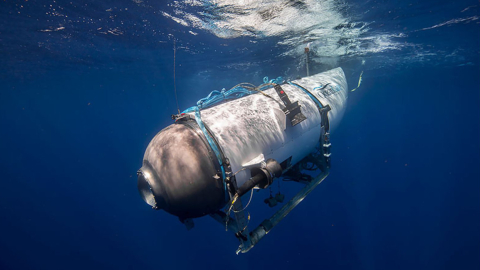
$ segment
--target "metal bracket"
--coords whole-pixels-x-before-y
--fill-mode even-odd
[[[288,96],[285,92],[281,87],[280,85],[276,84],[274,87],[278,95],[286,107],[282,109],[291,122],[291,125],[294,126],[298,124],[307,119],[301,112],[301,105],[298,104],[298,100],[293,103],[290,100]]]

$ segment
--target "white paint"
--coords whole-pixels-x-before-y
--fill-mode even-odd
[[[297,87],[283,83],[282,88],[287,94],[292,103],[298,101],[301,106],[301,111],[308,118],[292,128],[290,121],[284,122],[286,118],[279,114],[280,104],[260,94],[255,94],[221,104],[202,111],[202,120],[208,125],[226,156],[230,161],[233,172],[239,171],[243,165],[262,155],[267,159],[272,158],[281,163],[292,155],[292,164],[296,163],[313,151],[320,138],[321,126],[321,116],[315,103],[305,92]],[[330,105],[331,110],[328,114],[331,131],[337,126],[344,113],[348,92],[348,88],[344,72],[340,67],[332,70],[297,80],[292,82],[305,88],[318,98],[323,105]],[[237,184],[239,187],[250,178],[250,169],[241,170],[236,176]],[[273,88],[263,91],[283,104]],[[326,95],[320,91],[318,87],[324,86],[329,83],[327,87],[334,94]]]

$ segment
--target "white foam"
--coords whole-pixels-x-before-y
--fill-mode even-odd
[[[268,0],[264,1],[252,0],[228,0],[176,2],[174,3],[176,17],[164,12],[163,15],[185,26],[207,31],[220,38],[228,39],[246,36],[258,39],[269,37],[283,37],[277,44],[286,48],[281,56],[296,56],[304,54],[304,49],[307,44],[314,56],[313,61],[321,60],[323,62],[328,61],[334,64],[340,56],[349,55],[359,55],[400,49],[402,44],[394,40],[402,34],[384,34],[368,36],[369,32],[368,23],[354,22],[344,16],[341,11],[345,6],[337,1],[329,0],[325,1],[309,0],[295,2],[289,1]],[[203,7],[200,11],[193,11],[192,6]]]

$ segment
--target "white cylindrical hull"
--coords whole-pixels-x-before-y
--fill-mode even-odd
[[[321,116],[315,101],[302,89],[290,84],[280,85],[292,102],[298,101],[301,106],[301,111],[307,119],[294,126],[290,124],[278,102],[283,104],[273,88],[263,91],[278,101],[277,102],[261,94],[256,94],[230,101],[201,111],[202,121],[208,126],[215,137],[224,154],[229,159],[233,172],[241,171],[236,174],[237,185],[240,186],[251,177],[249,169],[244,167],[257,157],[263,154],[265,159],[273,158],[280,163],[291,158],[291,164],[297,163],[314,150],[320,138],[321,132]],[[324,106],[329,105],[331,109],[328,113],[331,131],[337,126],[344,112],[348,94],[346,78],[341,67],[332,70],[297,80],[291,82],[306,89],[318,99]]]

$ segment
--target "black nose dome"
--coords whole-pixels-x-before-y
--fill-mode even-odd
[[[157,134],[150,143],[145,152],[142,168],[138,171],[138,188],[143,199],[155,209],[162,209],[174,215],[184,218],[200,217],[220,209],[225,203],[225,191],[221,176],[218,169],[219,165],[203,134],[193,121],[187,121],[190,123],[174,124],[166,128]]]

